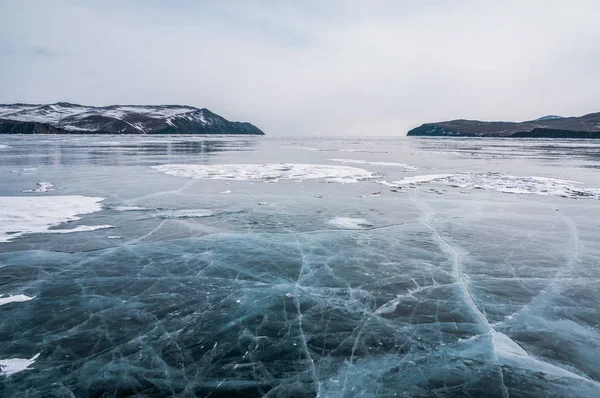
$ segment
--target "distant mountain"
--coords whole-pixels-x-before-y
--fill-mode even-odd
[[[128,134],[241,134],[264,135],[262,131],[250,123],[229,121],[205,108],[201,109],[189,106],[173,105],[114,105],[102,107],[85,106],[63,102],[45,105],[15,104],[0,105],[0,134]]]
[[[533,121],[545,121],[550,120],[563,119],[564,117],[556,115],[548,115],[536,119]]]
[[[593,138],[600,139],[600,112],[577,117],[546,116],[532,121],[520,122],[489,122],[463,119],[443,122],[427,123],[409,131],[407,136],[465,136],[478,137],[482,136],[501,137],[560,138]]]

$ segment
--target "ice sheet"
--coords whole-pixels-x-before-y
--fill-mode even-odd
[[[100,203],[104,198],[96,197],[74,196],[6,197],[0,197],[0,243],[8,242],[28,233],[47,233],[56,231],[50,231],[50,227],[59,225],[65,222],[79,220],[81,215],[96,212],[102,209]]]
[[[598,283],[600,276],[599,201],[571,200],[552,196],[504,194],[495,190],[503,179],[487,175],[494,170],[499,176],[547,176],[589,193],[599,180],[598,144],[582,141],[558,162],[546,155],[567,151],[555,141],[450,139],[412,140],[295,140],[262,138],[250,151],[247,139],[235,138],[227,151],[206,152],[214,137],[83,137],[0,137],[16,150],[0,151],[0,186],[5,195],[16,194],[42,180],[60,182],[65,191],[107,198],[102,212],[86,215],[80,221],[48,227],[49,231],[77,231],[77,226],[116,225],[116,229],[60,235],[45,233],[0,245],[0,280],[6,304],[0,307],[0,358],[26,360],[41,351],[31,370],[0,378],[0,386],[11,396],[140,396],[357,397],[432,396],[497,397],[542,396],[587,398],[600,396],[600,334],[598,328]],[[272,178],[246,178],[248,182],[175,178],[149,167],[164,164],[274,164],[278,162],[357,167],[384,172],[389,188],[378,177],[346,185],[289,179],[268,185]],[[402,161],[419,167],[419,171],[407,173],[402,167],[332,163],[332,153],[281,149],[289,144],[320,148],[354,148],[366,151],[390,150],[394,156],[348,155],[366,161]],[[452,151],[473,151],[473,146],[509,156],[519,150],[523,158],[453,157]],[[517,187],[555,183],[540,177],[533,182],[505,178]],[[40,176],[21,176],[10,171],[35,167]],[[441,152],[424,156],[416,150],[432,145]],[[295,169],[271,171],[278,178],[300,172]],[[20,194],[25,198],[51,194]]]
[[[312,164],[292,164],[274,163],[272,164],[232,164],[210,165],[178,164],[168,164],[151,167],[157,170],[170,175],[199,179],[213,179],[247,181],[256,180],[263,181],[290,180],[319,179],[344,183],[353,183],[363,180],[378,178],[377,174],[356,167]]]

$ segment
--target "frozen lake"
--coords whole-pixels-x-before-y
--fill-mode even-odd
[[[547,396],[591,397],[600,395],[600,141],[489,139],[306,139],[125,136],[0,136],[0,395],[13,397],[130,396],[406,397],[451,396],[528,397]]]

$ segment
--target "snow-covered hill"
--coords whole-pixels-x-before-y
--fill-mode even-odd
[[[19,133],[59,133],[134,134],[245,134],[264,135],[261,130],[249,123],[231,122],[205,108],[201,109],[189,106],[173,105],[114,105],[103,107],[96,107],[61,102],[47,105],[19,104],[0,105],[0,134]]]
[[[547,115],[542,117],[541,117],[534,120],[535,121],[543,121],[552,120],[563,119],[564,117],[556,115]]]

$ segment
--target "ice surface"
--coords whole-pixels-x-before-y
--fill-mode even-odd
[[[525,357],[529,356],[525,350],[515,342],[507,336],[501,332],[493,331],[492,335],[496,349],[501,352]]]
[[[574,198],[587,198],[598,199],[600,196],[600,190],[593,188],[585,188],[579,187],[582,183],[575,181],[533,176],[527,176],[523,177],[496,173],[459,173],[455,174],[446,174],[424,175],[408,177],[398,181],[393,181],[391,185],[401,186],[413,184],[417,185],[432,182],[469,189],[478,189],[495,190],[500,192],[518,194],[529,194],[559,196]]]
[[[319,179],[344,183],[354,183],[362,180],[378,178],[376,174],[363,169],[346,166],[340,166],[309,164],[232,164],[210,165],[178,164],[168,164],[151,167],[168,175],[187,177],[197,179],[214,179],[243,181],[256,180],[263,181],[290,180]]]
[[[21,294],[17,294],[19,295],[10,295],[7,297],[0,297],[0,306],[3,305],[15,302],[23,302],[28,301],[36,297],[31,297]]]
[[[69,221],[79,220],[81,215],[95,212],[101,210],[100,202],[105,198],[78,196],[48,196],[26,197],[0,197],[0,243],[8,242],[28,233],[38,233],[59,232],[61,231],[50,231],[50,227]]]
[[[368,161],[364,160],[346,159],[328,159],[328,160],[336,162],[347,164],[361,164],[379,166],[383,166],[400,167],[406,170],[416,170],[416,167],[405,164],[393,162]]]
[[[389,152],[385,151],[378,150],[358,149],[348,149],[326,148],[305,147],[301,146],[297,147],[293,146],[285,147],[281,149],[296,149],[305,151],[320,152],[338,152],[361,153],[376,153],[380,154]]]
[[[600,397],[600,346],[598,288],[600,282],[599,201],[575,200],[555,194],[505,194],[498,190],[590,192],[599,185],[599,143],[582,140],[566,141],[471,139],[261,139],[182,137],[4,137],[0,140],[14,148],[0,153],[0,186],[2,198],[20,194],[14,201],[41,199],[31,205],[31,218],[57,216],[45,232],[114,225],[114,230],[59,234],[45,233],[0,243],[0,299],[9,304],[0,306],[0,358],[21,360],[42,353],[27,370],[0,379],[0,396],[21,397],[103,396],[392,397],[464,396],[469,397]],[[353,184],[321,183],[350,166],[328,161],[332,153],[281,148],[300,145],[317,148],[344,148],[374,152],[386,150],[390,155],[361,157],[364,161],[391,162],[401,159],[423,171],[421,177],[395,165],[368,165],[342,174],[357,181]],[[68,211],[81,221],[65,224],[53,205],[40,205],[50,194],[21,194],[40,180],[60,182],[61,192],[108,199],[90,204],[90,213]],[[208,169],[184,171],[190,178],[176,178],[150,165],[207,164]],[[0,228],[17,212],[1,210]],[[10,172],[37,167],[36,177]],[[323,177],[303,182],[303,178],[317,174]],[[309,166],[287,168],[279,163]],[[324,172],[312,169],[329,163]]]
[[[0,144],[0,149],[7,149],[12,147],[9,146],[4,144]]]
[[[0,375],[10,376],[10,375],[26,370],[33,364],[40,354],[39,353],[28,359],[20,358],[4,359],[0,359]]]

